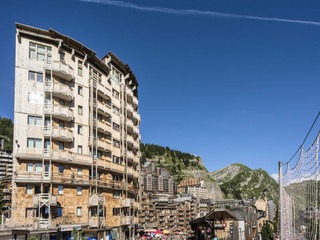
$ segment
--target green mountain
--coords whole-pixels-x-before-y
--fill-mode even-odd
[[[224,168],[212,173],[211,175],[215,180],[219,182],[221,190],[225,198],[245,199],[249,199],[254,197],[258,198],[265,190],[267,195],[268,199],[272,199],[276,202],[278,202],[279,195],[278,190],[278,183],[265,171],[263,169],[253,170],[241,164],[232,164]]]
[[[277,202],[279,197],[278,190],[278,184],[273,178],[269,176],[267,172],[261,169],[253,170],[246,166],[240,163],[232,164],[222,169],[210,173],[203,164],[201,157],[179,151],[153,144],[141,144],[141,160],[142,164],[147,161],[151,160],[158,166],[165,167],[178,183],[183,179],[192,178],[199,178],[203,179],[208,190],[208,194],[209,198],[220,199],[226,198],[237,199],[248,199],[254,197],[258,198],[266,190],[267,197]]]
[[[152,144],[145,144],[141,143],[140,147],[141,153],[141,164],[143,164],[147,161],[151,160],[158,166],[166,168],[168,171],[174,178],[176,182],[180,182],[182,180],[192,176],[193,171],[197,171],[204,172],[208,174],[208,171],[203,164],[202,159],[198,156],[188,153],[182,152],[178,150],[174,150],[167,147],[163,147],[158,145]]]

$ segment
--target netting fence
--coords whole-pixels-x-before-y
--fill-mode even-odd
[[[279,211],[280,223],[280,231],[281,239],[286,240],[305,239],[312,240],[316,240],[320,239],[320,205],[319,162],[319,139],[320,135],[319,133],[309,148],[300,147],[296,159],[292,159],[286,163],[279,163],[279,174],[280,196],[280,207]]]

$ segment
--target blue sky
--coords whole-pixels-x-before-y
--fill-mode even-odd
[[[201,156],[209,171],[214,171],[236,162],[242,163],[253,169],[262,168],[272,174],[277,172],[279,161],[287,162],[303,140],[319,111],[320,81],[320,1],[260,1],[170,0],[86,1],[66,0],[46,1],[1,1],[0,30],[2,38],[0,46],[1,58],[0,81],[0,116],[13,118],[14,70],[15,22],[45,29],[52,28],[77,40],[96,52],[98,57],[102,57],[110,50],[130,66],[138,79],[142,142],[157,144]],[[308,145],[314,139],[319,128],[319,120],[310,134]]]

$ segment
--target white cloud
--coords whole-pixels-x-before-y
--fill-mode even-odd
[[[80,0],[78,1],[96,3],[125,8],[128,8],[141,11],[151,12],[155,12],[168,14],[179,15],[204,16],[209,17],[217,17],[232,18],[245,19],[263,21],[283,22],[286,23],[302,24],[320,26],[320,22],[300,20],[288,19],[281,18],[265,17],[254,16],[248,15],[244,15],[225,13],[210,11],[205,11],[193,9],[175,9],[160,7],[154,6],[156,7],[148,6],[141,6],[131,3],[122,1],[106,0]]]
[[[278,183],[279,181],[279,177],[278,173],[274,173],[270,175],[270,176],[276,180]]]

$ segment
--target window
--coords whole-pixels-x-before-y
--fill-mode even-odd
[[[117,148],[120,148],[120,142],[117,140],[113,139],[113,146]]]
[[[120,131],[120,125],[113,122],[113,129],[117,131]]]
[[[79,60],[78,61],[78,76],[82,76],[82,69],[83,71],[82,64],[83,62]]]
[[[43,102],[43,95],[39,93],[29,92],[28,95],[28,101],[29,103],[42,104]]]
[[[41,126],[42,126],[42,117],[32,116],[28,116],[28,125]]]
[[[42,146],[42,141],[41,139],[33,138],[27,138],[27,147],[30,148],[41,148]]]
[[[33,218],[34,216],[34,209],[32,208],[26,208],[26,213],[25,218]]]
[[[59,142],[59,150],[64,150],[64,142]]]
[[[78,86],[78,95],[84,96],[83,95],[83,87],[82,86]]]
[[[43,167],[42,168],[42,163],[37,163],[36,162],[35,167],[37,173],[42,173]]]
[[[113,92],[112,90],[113,97],[116,97],[114,98],[119,99],[119,92],[113,89]]]
[[[112,78],[116,83],[120,83],[121,79],[121,75],[119,71],[114,68],[112,70],[113,78]]]
[[[33,188],[31,184],[27,184],[26,189],[26,194],[30,195],[31,194],[33,193]]]
[[[120,208],[113,208],[113,215],[115,216],[119,216],[120,214]]]
[[[35,185],[35,187],[34,192],[35,190],[34,194],[38,194],[41,193],[41,186],[39,185]]]
[[[78,186],[77,189],[77,195],[82,195],[82,187]]]
[[[82,168],[78,168],[77,171],[77,175],[82,175]]]
[[[33,172],[33,163],[27,163],[27,172]]]
[[[44,61],[51,62],[52,56],[52,48],[47,46],[31,42],[29,44],[29,58],[32,59],[39,61],[44,62]]]
[[[61,195],[63,194],[63,191],[64,187],[62,185],[58,185],[58,194]]]
[[[59,103],[61,106],[65,106],[65,100],[61,99],[59,99]]]
[[[64,166],[60,165],[58,168],[58,172],[61,173],[65,172],[64,171]]]
[[[82,151],[83,149],[81,145],[78,145],[77,153],[80,154],[82,154]]]
[[[32,81],[43,82],[43,73],[36,72],[32,71],[29,71],[28,78],[28,80]]]
[[[79,105],[78,106],[78,113],[79,115],[83,115],[83,107]]]
[[[65,126],[65,122],[61,120],[59,120],[59,128],[64,128]]]
[[[121,164],[121,160],[120,157],[117,156],[113,156],[113,163]]]
[[[81,135],[83,134],[83,127],[80,125],[78,125],[78,134]]]
[[[121,191],[119,190],[114,190],[113,193],[113,197],[118,198],[122,197],[121,196]]]
[[[61,51],[59,53],[60,57],[60,61],[63,61],[64,63],[65,59],[65,52]]]
[[[76,216],[79,216],[77,217],[81,216],[82,212],[82,208],[81,207],[77,207],[76,212]]]
[[[118,115],[120,114],[119,108],[118,108],[114,106],[113,107],[113,113],[114,113]]]

